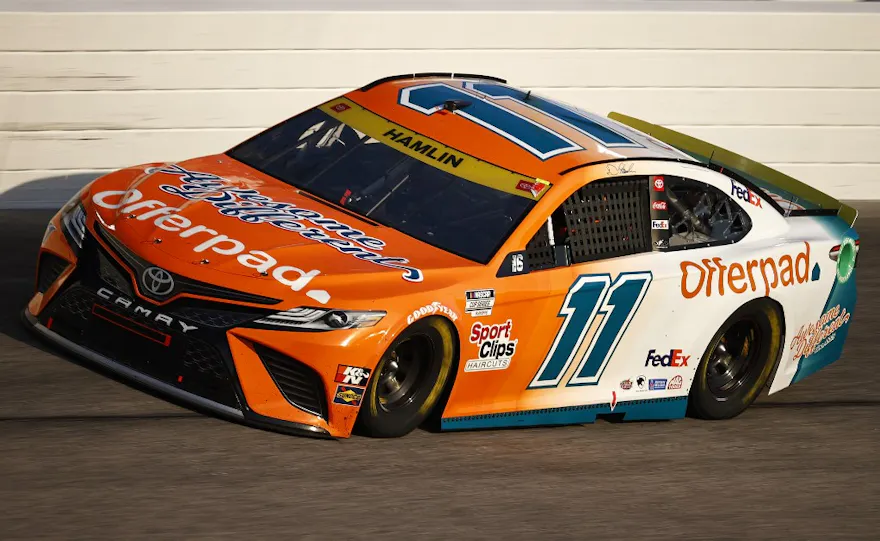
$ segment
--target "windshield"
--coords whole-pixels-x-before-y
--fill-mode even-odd
[[[448,169],[456,168],[465,158],[425,144],[417,150],[423,158],[418,159],[367,135],[357,130],[319,109],[312,109],[263,132],[228,152],[230,156],[264,173],[378,223],[395,229],[429,244],[477,262],[486,263],[533,205],[534,200],[462,178],[425,162],[429,158]]]

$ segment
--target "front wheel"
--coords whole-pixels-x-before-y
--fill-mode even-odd
[[[742,306],[725,322],[714,336],[701,361],[690,393],[688,405],[689,414],[704,419],[727,419],[737,416],[752,404],[767,383],[782,350],[782,317],[775,305],[765,300],[757,300]]]
[[[416,322],[404,331],[391,345],[380,360],[369,383],[356,425],[357,432],[371,437],[399,437],[409,433],[423,422],[437,403],[447,383],[453,363],[454,340],[451,328],[441,317],[431,317]]]

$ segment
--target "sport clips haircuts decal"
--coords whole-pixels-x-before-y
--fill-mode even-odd
[[[466,362],[464,372],[470,372],[504,370],[508,368],[516,350],[518,339],[511,339],[512,325],[512,320],[508,319],[505,323],[487,325],[477,322],[472,325],[469,340],[473,344],[478,344],[478,359],[471,359]]]
[[[164,184],[159,186],[162,191],[190,200],[206,201],[216,208],[221,215],[235,217],[247,223],[267,223],[284,230],[298,233],[304,238],[330,246],[340,252],[370,263],[403,270],[402,277],[409,282],[422,282],[424,273],[418,268],[408,266],[409,260],[401,257],[386,257],[379,253],[385,246],[384,241],[367,235],[363,232],[313,210],[298,207],[292,203],[276,201],[254,189],[232,187],[228,180],[213,174],[186,170],[176,164],[146,169],[147,174],[160,173],[177,176],[182,182],[180,186]],[[304,221],[319,227],[309,227]]]

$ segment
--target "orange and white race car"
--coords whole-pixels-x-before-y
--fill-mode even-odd
[[[712,420],[739,415],[768,384],[774,393],[839,358],[855,302],[854,270],[858,246],[854,209],[781,173],[698,140],[616,113],[606,119],[507,85],[503,80],[478,75],[415,74],[382,79],[297,115],[220,154],[177,163],[152,163],[109,173],[84,188],[50,221],[39,255],[36,292],[23,314],[28,325],[53,343],[135,384],[194,408],[248,424],[312,436],[348,437],[355,428],[370,436],[402,436],[429,419],[445,430],[590,422],[601,416],[625,420],[678,418],[687,413]]]

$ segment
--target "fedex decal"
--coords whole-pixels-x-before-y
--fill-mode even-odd
[[[240,265],[271,276],[278,282],[296,291],[301,290],[320,274],[319,270],[306,271],[290,265],[282,265],[268,252],[257,250],[248,250],[243,242],[201,225],[194,225],[189,218],[175,213],[179,208],[171,207],[158,200],[142,200],[143,195],[137,188],[125,191],[121,190],[101,191],[92,197],[93,204],[106,209],[119,209],[121,214],[127,214],[141,221],[152,219],[155,226],[166,231],[177,232],[180,238],[196,237],[201,242],[192,248],[194,252],[201,253],[209,250],[222,255],[237,255],[236,260]],[[330,300],[330,294],[323,290],[307,290],[305,295],[323,304]]]
[[[645,364],[645,367],[653,366],[654,367],[684,367],[688,366],[689,355],[682,355],[682,350],[678,349],[673,349],[667,354],[662,355],[656,354],[654,349],[649,350]]]
[[[810,258],[810,243],[804,242],[805,247],[803,251],[793,256],[788,254],[783,255],[776,259],[771,257],[731,263],[726,265],[721,257],[706,258],[699,261],[681,261],[680,266],[682,272],[681,285],[681,292],[684,298],[691,299],[703,293],[707,298],[715,294],[723,297],[728,290],[734,294],[742,294],[749,290],[753,292],[763,289],[764,296],[768,296],[772,290],[804,283],[809,280]]]
[[[762,208],[760,197],[753,191],[743,186],[738,185],[734,180],[731,180],[731,190],[730,195],[737,198],[745,201],[758,208]]]
[[[504,324],[497,324],[485,325],[479,322],[472,325],[469,340],[473,344],[478,344],[478,358],[466,361],[464,372],[471,372],[507,369],[516,350],[518,339],[511,339],[512,320],[508,319]]]

